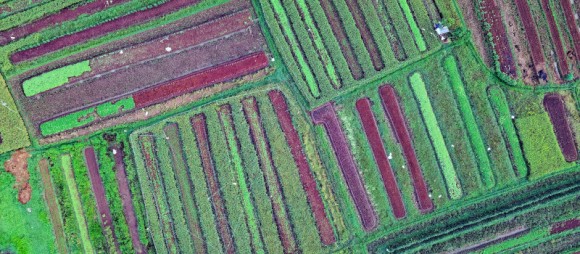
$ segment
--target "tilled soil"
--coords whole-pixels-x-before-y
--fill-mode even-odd
[[[25,204],[30,200],[31,196],[32,189],[29,183],[30,176],[28,170],[28,159],[31,155],[22,149],[17,151],[12,154],[11,158],[4,163],[5,171],[11,174],[15,177],[15,183],[13,187],[18,190],[18,201],[23,204]]]

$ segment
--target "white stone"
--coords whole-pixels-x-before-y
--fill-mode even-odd
[[[112,150],[113,155],[116,155],[117,154],[117,150],[115,149]]]
[[[29,206],[29,208],[27,208],[27,210],[30,214],[32,211],[32,210]]]
[[[148,116],[149,112],[147,110],[145,113],[145,116]]]
[[[388,158],[390,161],[392,158],[392,153],[389,153]]]
[[[172,48],[171,47],[167,47],[164,49],[168,52],[171,52],[172,50]]]
[[[122,50],[120,50],[119,54],[123,54],[125,52]]]
[[[491,147],[489,147],[488,146],[487,151],[491,151]]]
[[[455,147],[453,143],[451,146],[451,147]]]

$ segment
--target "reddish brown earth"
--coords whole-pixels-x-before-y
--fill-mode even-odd
[[[30,176],[28,170],[28,158],[30,158],[30,154],[23,149],[22,149],[15,152],[11,155],[10,159],[5,162],[4,165],[6,172],[11,173],[15,178],[15,183],[13,188],[17,190],[18,194],[17,198],[20,203],[25,204],[29,201],[31,197],[32,189],[29,183]]]
[[[147,253],[139,238],[138,225],[132,200],[132,195],[130,190],[126,172],[125,168],[124,157],[124,152],[121,146],[113,146],[111,150],[113,154],[115,163],[115,174],[121,199],[124,214],[131,238],[132,243],[134,250],[137,254],[142,254]]]
[[[70,7],[62,10],[56,14],[50,15],[33,22],[8,30],[0,32],[0,45],[5,45],[12,41],[17,40],[56,24],[62,23],[66,21],[73,20],[83,14],[89,15],[100,11],[108,7],[129,1],[130,0],[116,0],[112,1],[108,0],[98,0],[73,8]]]
[[[172,163],[171,169],[173,170],[180,194],[181,202],[184,202],[182,206],[185,217],[188,231],[189,230],[195,251],[199,253],[206,253],[207,249],[200,223],[199,213],[195,212],[199,210],[195,198],[195,188],[196,188],[190,178],[190,174],[189,170],[183,149],[183,143],[179,131],[179,127],[177,123],[168,123],[163,129],[166,139],[166,144],[170,151]]]
[[[84,149],[84,153],[85,163],[88,169],[88,174],[90,179],[93,192],[96,201],[99,217],[103,231],[104,235],[111,235],[116,252],[121,254],[119,246],[114,230],[114,226],[112,222],[112,218],[111,213],[107,199],[105,194],[105,190],[103,184],[102,179],[99,173],[99,167],[96,155],[93,147],[88,147]]]
[[[564,52],[562,41],[560,37],[557,25],[552,11],[550,7],[550,0],[541,0],[542,7],[547,18],[547,19],[552,40],[555,50],[559,68],[560,78],[564,78],[565,76],[569,74],[569,70],[568,65],[566,59],[566,55]]]
[[[561,222],[560,222],[553,224],[550,230],[550,234],[556,234],[569,230],[579,227],[580,227],[580,219],[573,219]]]
[[[202,166],[206,177],[205,177],[207,185],[210,191],[210,197],[213,210],[216,216],[216,221],[222,245],[226,247],[225,252],[229,254],[235,253],[234,242],[228,222],[227,214],[224,202],[222,196],[219,182],[212,157],[210,147],[208,136],[206,118],[204,114],[198,114],[190,119],[191,124],[195,133],[197,143],[197,147],[200,152]]]
[[[270,198],[272,208],[277,226],[279,236],[285,253],[294,253],[297,251],[296,240],[292,231],[290,220],[287,216],[289,214],[284,204],[284,197],[282,187],[279,181],[280,177],[277,168],[274,163],[270,146],[266,144],[265,154],[258,147],[260,140],[269,141],[263,126],[262,121],[258,107],[257,100],[253,96],[242,100],[243,111],[250,130],[250,134],[252,141],[255,145],[255,149],[265,182],[270,184],[266,185],[267,194]],[[279,199],[274,196],[279,196],[280,203],[275,200]],[[266,168],[270,166],[271,172]],[[263,161],[264,156],[268,161]]]
[[[516,67],[510,47],[510,45],[507,34],[506,29],[503,23],[501,13],[499,7],[496,5],[495,0],[483,0],[481,3],[481,8],[484,15],[485,21],[491,25],[490,31],[492,35],[492,40],[494,45],[494,49],[499,58],[500,70],[505,73],[514,78],[517,76]]]
[[[105,72],[140,63],[170,54],[167,49],[171,51],[177,51],[212,40],[249,28],[254,22],[250,22],[251,14],[249,10],[243,10],[243,11],[205,23],[204,24],[144,43],[129,47],[91,59],[90,60],[91,71],[84,73],[81,77],[70,78],[67,84],[69,86],[86,79]]]
[[[565,107],[564,103],[560,95],[556,94],[547,94],[544,98],[543,104],[550,117],[560,148],[566,160],[566,161],[570,162],[578,160],[578,153],[576,145],[574,136],[567,118],[567,111]]]
[[[262,50],[262,40],[257,25],[250,30],[245,30],[218,40],[195,46],[189,49],[171,54],[164,57],[105,74],[98,78],[93,78],[72,87],[66,87],[47,92],[37,97],[29,97],[23,100],[23,105],[29,118],[37,124],[60,116],[99,104],[103,102],[122,98],[141,90],[159,85],[174,79],[186,76],[197,71],[231,61],[245,55],[251,54]]]
[[[347,38],[346,33],[339,17],[332,3],[328,0],[321,0],[320,3],[325,13],[327,19],[340,46],[354,79],[358,80],[363,78],[364,74],[362,69],[354,55],[354,51]]]
[[[370,55],[371,60],[376,71],[380,70],[384,68],[384,62],[383,62],[377,45],[368,26],[367,25],[363,15],[362,11],[359,6],[358,1],[352,0],[346,0],[346,3],[355,21],[356,26],[360,32],[364,44]]]
[[[377,216],[366,191],[363,181],[355,162],[336,114],[334,107],[331,103],[327,103],[311,111],[311,117],[315,125],[323,125],[329,138],[343,176],[349,191],[351,197],[354,202],[356,208],[364,230],[368,232],[374,230],[378,225]]]
[[[196,90],[202,89],[212,84],[223,82],[245,75],[255,72],[268,66],[269,61],[264,52],[258,52],[227,63],[222,64],[193,74],[180,79],[156,86],[150,89],[143,90],[134,94],[133,97],[135,102],[136,108],[140,108],[152,105],[189,92]]]
[[[531,54],[535,67],[537,73],[544,70],[545,66],[545,62],[541,43],[536,29],[534,20],[529,7],[527,0],[515,0],[519,15],[522,21],[527,39],[530,46]]]
[[[373,153],[374,158],[382,177],[384,185],[395,216],[398,219],[406,217],[406,211],[396,179],[389,162],[379,130],[376,121],[376,119],[372,111],[370,101],[368,98],[358,99],[356,103],[356,108],[358,112],[362,126]]]
[[[305,155],[302,147],[303,147],[298,134],[292,122],[292,118],[285,98],[282,92],[278,90],[273,90],[268,93],[272,105],[276,113],[279,122],[291,152],[296,165],[297,165],[301,182],[307,196],[307,199],[312,209],[318,230],[323,244],[330,245],[336,242],[333,230],[328,218],[325,212],[324,205],[317,188],[317,184],[312,174],[312,172]]]
[[[429,196],[428,189],[425,181],[418,161],[415,152],[412,142],[411,134],[409,130],[394,88],[390,85],[385,85],[379,88],[379,91],[383,106],[390,123],[390,125],[395,134],[397,141],[401,144],[408,166],[415,191],[415,196],[419,210],[424,213],[429,212],[433,210],[433,203]]]
[[[56,247],[60,253],[67,253],[66,239],[64,233],[64,228],[59,207],[56,193],[53,185],[51,179],[49,169],[49,163],[47,159],[42,159],[38,165],[40,173],[44,188],[44,197],[48,207],[50,218],[52,223],[53,229],[55,236]]]
[[[121,17],[111,21],[87,29],[80,32],[58,38],[52,41],[41,45],[37,47],[14,53],[10,56],[10,60],[14,63],[30,60],[63,48],[84,42],[112,32],[146,22],[156,18],[178,10],[186,6],[197,4],[200,0],[172,0],[152,8]]]
[[[574,44],[574,51],[575,53],[576,59],[580,59],[580,30],[579,32],[576,24],[574,12],[571,5],[570,0],[560,0],[560,3],[563,9],[567,25],[569,30],[572,37],[572,40]]]

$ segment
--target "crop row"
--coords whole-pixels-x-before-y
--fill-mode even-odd
[[[564,12],[565,19],[568,26],[568,29],[571,35],[574,46],[574,50],[575,54],[574,55],[578,56],[580,53],[580,32],[577,27],[575,15],[571,5],[570,1],[562,0],[560,1],[559,1]]]
[[[516,77],[517,73],[515,62],[512,54],[508,37],[504,23],[503,23],[500,9],[495,2],[495,0],[483,0],[480,5],[483,13],[483,17],[486,23],[490,24],[489,30],[491,37],[491,41],[498,56],[499,66],[500,71],[507,74],[512,77]]]
[[[577,150],[574,136],[567,118],[567,111],[560,95],[556,94],[549,94],[544,97],[543,103],[545,108],[548,113],[561,150],[566,160],[566,161],[570,162],[578,160],[578,150]]]
[[[555,20],[554,15],[550,6],[550,0],[541,0],[542,8],[546,16],[548,23],[553,45],[555,50],[556,56],[558,63],[560,77],[563,78],[569,74],[569,70],[568,65],[564,51],[562,42],[557,25]]]
[[[269,29],[283,59],[299,89],[305,96],[314,99],[324,96],[326,91],[330,92],[339,88],[344,84],[372,76],[383,69],[392,69],[403,59],[418,54],[415,41],[421,52],[427,50],[427,41],[421,31],[433,27],[426,4],[432,7],[433,2],[412,1],[402,0],[397,2],[387,1],[357,1],[345,0],[333,1],[327,0],[309,3],[302,1],[296,3],[276,0],[261,0],[260,3]],[[408,24],[411,28],[416,39],[405,28]],[[438,40],[429,39],[429,43],[436,43]],[[405,25],[392,25],[396,21]],[[389,6],[386,11],[383,6]],[[410,45],[408,40],[414,40]]]
[[[237,100],[209,104],[200,111],[190,112],[176,116],[132,134],[132,141],[147,215],[155,248],[159,251],[167,249],[163,240],[167,235],[159,223],[167,221],[177,225],[174,209],[198,218],[200,233],[194,233],[196,227],[188,226],[187,219],[183,225],[206,244],[203,252],[224,252],[231,253],[240,251],[269,252],[293,252],[319,249],[321,244],[332,245],[336,240],[317,182],[310,167],[312,157],[303,148],[283,93],[277,90],[269,93],[270,101],[249,95]],[[169,178],[167,171],[172,172],[177,182],[171,183],[165,180],[152,186],[154,179],[145,176],[148,163],[153,168],[165,168],[160,172],[164,179]],[[169,194],[174,185],[179,186],[183,178],[188,178],[190,188],[177,188],[173,195],[182,197],[181,202],[173,201]],[[167,206],[170,213],[167,218],[162,218],[162,206]],[[166,204],[155,203],[157,196],[169,199]],[[153,188],[166,189],[165,193],[160,190],[159,195],[147,194],[154,192]],[[275,136],[284,136],[282,140],[275,140]],[[176,241],[180,248],[183,242]],[[186,201],[187,195],[192,200]]]
[[[138,24],[143,23],[171,12],[174,12],[188,5],[195,4],[199,1],[176,0],[178,1],[169,1],[156,7],[131,14],[122,17],[76,33],[62,37],[41,45],[37,47],[18,52],[11,55],[10,58],[13,63],[16,63],[29,60],[51,52],[95,38],[117,30],[123,29]]]
[[[2,31],[7,30],[33,20],[43,17],[46,13],[57,12],[64,8],[78,4],[82,0],[67,0],[65,1],[46,1],[40,5],[35,8],[28,8],[21,10],[21,11],[2,18],[0,24],[0,30]],[[39,11],[40,8],[44,11]],[[21,1],[14,1],[19,2],[24,3]]]
[[[49,167],[49,163],[47,159],[42,159],[38,165],[44,189],[44,197],[47,204],[51,222],[53,226],[53,230],[55,237],[55,241],[58,251],[62,253],[66,253],[67,251],[66,240],[64,232],[64,226],[61,217],[61,213],[59,209],[57,196],[50,176]]]

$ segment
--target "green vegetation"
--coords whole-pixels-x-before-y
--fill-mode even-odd
[[[0,117],[0,141],[0,154],[17,149],[29,146],[30,144],[30,140],[23,121],[5,82],[3,78],[0,75]]]
[[[70,78],[80,76],[86,72],[90,71],[89,60],[87,60],[63,67],[47,72],[24,81],[22,85],[25,96],[32,96],[52,89],[60,86],[67,83]]]
[[[2,19],[0,23],[0,32],[20,25],[40,18],[47,14],[55,13],[65,8],[81,2],[83,0],[62,0],[60,1],[47,1],[47,3],[42,5],[37,8],[32,8],[25,11],[19,12]],[[38,8],[42,8],[42,11],[39,11]]]
[[[459,104],[459,108],[462,115],[463,120],[465,123],[470,141],[477,158],[479,168],[481,172],[483,182],[486,187],[491,189],[495,184],[494,177],[486,150],[486,148],[482,138],[470,104],[469,99],[465,91],[463,82],[459,72],[455,58],[452,56],[447,56],[444,61],[445,70],[449,76],[450,82],[456,99]]]
[[[570,163],[566,163],[557,142],[549,117],[546,112],[534,115],[516,119],[516,124],[523,147],[524,154],[529,164],[530,172],[530,178],[534,179],[552,173],[569,166],[574,165]]]
[[[99,119],[114,115],[120,114],[121,112],[133,110],[135,106],[134,101],[132,97],[128,97],[115,102],[107,102],[100,105],[68,114],[43,123],[40,126],[41,133],[43,136],[47,136],[87,125]]]
[[[61,161],[64,172],[65,179],[68,186],[69,194],[72,201],[72,205],[79,229],[80,233],[80,236],[85,253],[94,253],[93,245],[89,236],[89,231],[86,219],[83,210],[83,206],[81,202],[81,199],[73,171],[73,167],[70,155],[66,154],[61,157]]]
[[[433,144],[436,153],[446,182],[449,194],[452,199],[458,199],[463,195],[458,177],[452,162],[436,118],[424,83],[420,73],[416,73],[410,76],[409,81],[420,106],[421,113]]]
[[[427,50],[427,46],[425,41],[417,24],[417,23],[414,18],[410,8],[407,2],[407,0],[399,0],[399,5],[403,11],[404,14],[415,39],[416,44],[419,50],[423,51]]]
[[[497,118],[499,122],[503,132],[507,139],[508,144],[512,159],[518,173],[518,177],[526,177],[528,173],[526,162],[524,158],[522,150],[520,146],[520,142],[515,129],[511,113],[504,94],[502,90],[499,87],[495,86],[489,89],[489,97],[491,102],[496,110],[497,114]]]

